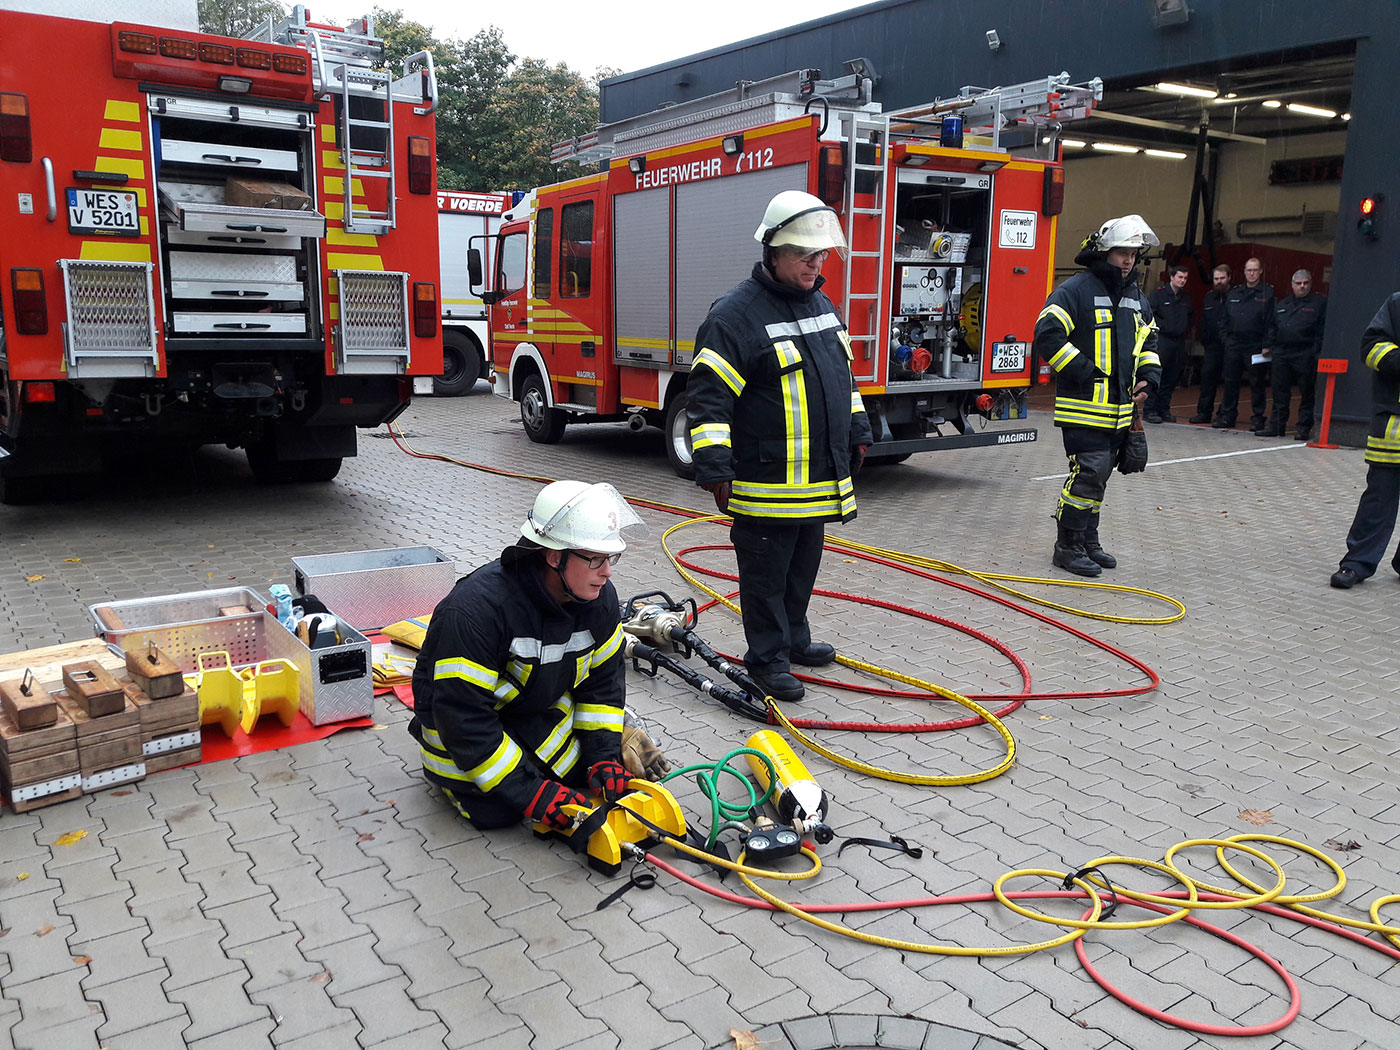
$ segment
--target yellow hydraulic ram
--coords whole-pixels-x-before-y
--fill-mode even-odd
[[[683,841],[686,833],[686,824],[682,810],[673,795],[661,785],[635,777],[630,783],[629,793],[617,799],[606,815],[606,819],[589,837],[586,848],[590,866],[607,875],[615,874],[619,869],[624,845],[639,843],[651,844],[657,841],[656,828]],[[587,821],[604,802],[597,799],[589,806],[567,805],[562,808],[577,821],[575,830],[560,831],[542,823],[534,823],[533,829],[537,836],[559,835],[568,840],[578,832],[577,825]],[[636,818],[640,817],[655,827],[651,827]]]
[[[823,790],[785,740],[774,730],[759,730],[747,740],[747,747],[766,755],[772,762],[781,790],[774,789],[773,800],[782,822],[791,825],[801,834],[812,834],[818,843],[829,844],[835,833],[826,823],[828,801]],[[771,779],[766,765],[756,755],[746,755],[747,761],[761,788],[767,789]]]

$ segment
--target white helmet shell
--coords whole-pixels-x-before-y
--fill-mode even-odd
[[[766,208],[762,221],[755,232],[754,239],[767,246],[791,246],[811,252],[835,249],[844,259],[848,251],[847,243],[836,212],[817,197],[804,191],[788,190],[779,193],[772,198]]]
[[[1094,250],[1105,252],[1118,248],[1128,248],[1139,250],[1159,246],[1160,240],[1140,215],[1131,214],[1109,220],[1102,225],[1095,236]]]
[[[522,537],[544,547],[557,550],[585,550],[603,554],[623,552],[627,546],[625,532],[637,539],[646,533],[646,526],[612,485],[604,483],[589,484],[581,481],[564,480],[551,483],[541,490],[521,529]]]

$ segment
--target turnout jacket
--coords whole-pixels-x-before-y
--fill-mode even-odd
[[[688,412],[697,484],[733,481],[729,509],[732,514],[795,521],[851,520],[857,513],[850,468],[853,450],[872,443],[872,431],[853,376],[851,342],[831,300],[821,290],[822,278],[811,292],[777,282],[760,261],[751,276],[716,302],[699,328],[688,389]]]
[[[1116,430],[1131,426],[1134,405],[1131,392],[1138,381],[1145,381],[1153,391],[1160,383],[1161,365],[1156,349],[1157,338],[1150,305],[1133,280],[1121,287],[1116,302],[1103,278],[1117,276],[1117,272],[1100,274],[1087,270],[1073,276],[1051,292],[1034,328],[1034,351],[1039,360],[1046,361],[1058,372],[1054,425]],[[1085,252],[1075,260],[1084,265]]]
[[[523,812],[545,779],[562,779],[603,759],[619,760],[624,700],[624,670],[618,596],[610,582],[593,602],[557,604],[540,579],[537,557],[507,563],[503,557],[462,578],[435,609],[413,673],[415,713],[408,730],[418,740],[425,777],[469,803],[472,795],[486,794]]]
[[[1231,287],[1226,297],[1224,330],[1226,347],[1237,350],[1271,347],[1276,293],[1272,286],[1262,281],[1251,289],[1246,283]]]
[[[1225,341],[1225,308],[1228,290],[1222,292],[1213,288],[1204,295],[1199,332],[1202,344],[1205,349],[1223,349]]]
[[[1173,343],[1183,343],[1190,331],[1194,310],[1193,302],[1185,291],[1178,293],[1167,284],[1154,289],[1149,297],[1148,301],[1158,328],[1159,340],[1169,340]]]
[[[1305,356],[1316,356],[1321,350],[1326,309],[1326,297],[1312,292],[1302,297],[1290,295],[1279,302],[1275,308],[1273,325],[1274,331],[1272,343],[1268,344],[1274,355]]]
[[[1363,334],[1361,349],[1367,366],[1375,372],[1372,380],[1372,419],[1365,456],[1367,462],[1400,469],[1400,346],[1400,292],[1392,294],[1369,323]]]

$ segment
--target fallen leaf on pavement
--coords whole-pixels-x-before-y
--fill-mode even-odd
[[[758,1050],[761,1042],[751,1030],[740,1030],[731,1028],[729,1033],[735,1042],[735,1050]]]
[[[92,961],[91,956],[85,955],[80,955],[76,956],[73,956],[73,962],[78,965],[89,965]]]
[[[28,872],[23,872],[16,877],[18,881],[23,881],[27,880],[30,876]]]
[[[1250,823],[1260,826],[1271,824],[1274,822],[1272,812],[1268,810],[1261,811],[1252,809],[1247,809],[1240,812],[1239,816],[1244,820]]]
[[[360,833],[356,841],[361,842],[371,841],[375,837],[373,833]]]
[[[78,829],[64,834],[54,841],[54,845],[59,846],[65,846],[72,845],[80,841],[87,836],[87,830]]]
[[[332,979],[332,973],[327,969],[311,977],[310,980],[314,983],[325,983]]]
[[[70,557],[62,559],[67,563],[80,563],[83,559],[76,557]]]
[[[54,931],[54,928],[50,923],[39,928],[34,931],[35,936],[40,937],[45,936]]]
[[[1336,840],[1327,840],[1324,844],[1327,848],[1343,852],[1357,850],[1361,849],[1361,844],[1354,840],[1348,840],[1344,841]]]
[[[25,582],[37,582],[42,580],[46,577],[42,574],[36,574],[25,577]]]

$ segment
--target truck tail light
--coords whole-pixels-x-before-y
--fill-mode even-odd
[[[257,49],[245,48],[237,48],[236,53],[237,65],[251,69],[272,70],[272,53]]]
[[[439,311],[436,285],[430,282],[414,282],[414,304],[413,311],[415,336],[422,338],[432,338],[437,336],[438,330]]]
[[[153,34],[142,33],[131,31],[119,31],[118,36],[118,47],[121,51],[139,54],[154,55],[158,53],[157,37]]]
[[[45,335],[48,331],[47,305],[42,271],[34,268],[11,268],[12,293],[14,301],[16,333],[28,335]]]
[[[198,59],[198,47],[195,42],[181,38],[169,37],[160,37],[158,47],[160,55],[166,57],[192,61]]]
[[[56,403],[56,391],[55,384],[50,381],[31,381],[23,384],[23,400],[28,403]]]
[[[235,49],[228,45],[212,43],[199,43],[198,52],[200,60],[212,64],[233,65],[235,61]]]
[[[433,170],[431,144],[428,138],[423,136],[408,136],[408,183],[410,192],[416,194],[429,194],[431,190]]]
[[[819,156],[817,195],[823,202],[839,209],[844,199],[845,165],[844,146],[822,146]]]
[[[308,68],[306,56],[289,55],[277,53],[273,55],[273,68],[275,72],[300,76],[306,75]]]
[[[29,109],[26,95],[12,92],[0,92],[0,160],[23,163],[32,162],[32,144]]]
[[[1064,197],[1064,167],[1056,166],[1047,168],[1044,173],[1042,209],[1043,214],[1047,216],[1056,216],[1062,213]]]

